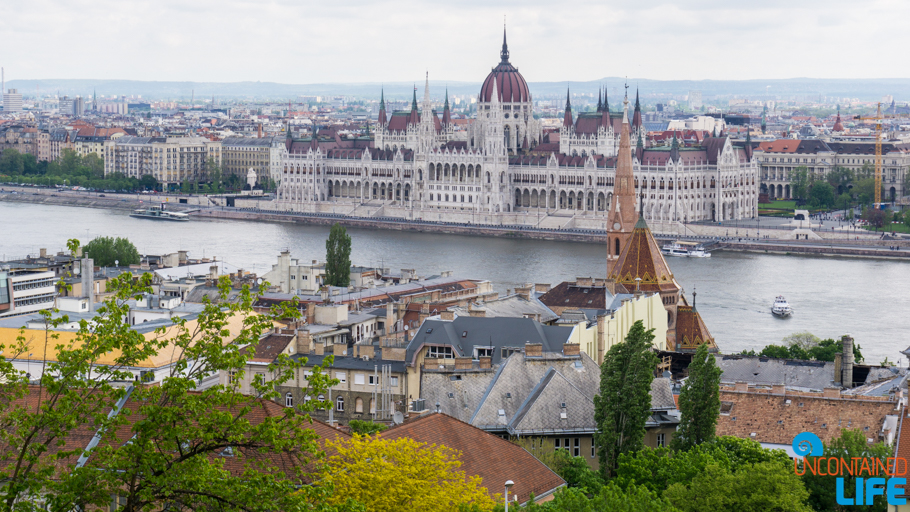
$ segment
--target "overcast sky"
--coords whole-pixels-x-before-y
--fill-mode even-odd
[[[910,2],[903,0],[689,0],[682,2],[592,0],[588,1],[489,0],[443,1],[285,0],[0,0],[0,65],[5,67],[7,80],[65,78],[210,81],[269,81],[285,83],[350,82],[388,82],[420,80],[427,70],[433,80],[480,82],[497,62],[502,35],[503,15],[507,15],[511,59],[528,81],[583,81],[609,76],[658,79],[843,78],[906,78],[904,50],[910,45]]]

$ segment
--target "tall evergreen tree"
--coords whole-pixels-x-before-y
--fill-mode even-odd
[[[637,321],[631,328],[623,343],[615,344],[607,353],[601,368],[600,392],[595,398],[595,418],[598,428],[595,439],[599,451],[600,469],[606,479],[614,475],[620,454],[634,452],[642,448],[645,434],[645,423],[650,414],[651,406],[650,392],[654,369],[658,362],[657,356],[651,351],[654,329],[645,330],[642,321]]]
[[[711,441],[715,438],[716,426],[720,408],[719,387],[722,371],[716,364],[716,360],[709,352],[706,344],[702,344],[697,349],[689,366],[689,375],[680,393],[679,404],[681,419],[675,437],[672,442],[672,448],[679,450],[687,450],[702,443]]]
[[[332,227],[328,238],[326,242],[326,271],[325,284],[333,286],[345,287],[349,285],[351,261],[350,262],[351,246],[351,237],[346,233],[346,229],[341,225],[336,223]]]

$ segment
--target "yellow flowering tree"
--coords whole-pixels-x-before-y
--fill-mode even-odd
[[[498,501],[499,495],[491,496],[483,485],[480,476],[466,476],[458,459],[460,452],[443,446],[431,445],[406,438],[392,440],[354,434],[353,438],[327,442],[326,452],[332,455],[327,457],[323,472],[323,481],[334,485],[334,490],[330,499],[337,504],[343,504],[349,499],[364,504],[369,511],[376,512],[407,510],[411,512],[453,510],[462,505],[476,507],[475,510],[491,510]]]

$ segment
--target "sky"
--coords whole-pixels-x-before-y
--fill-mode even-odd
[[[397,0],[154,0],[0,0],[0,64],[6,69],[6,79],[110,79],[217,82],[256,81],[296,84],[419,81],[428,71],[432,80],[480,82],[498,61],[505,15],[511,59],[528,81],[587,81],[609,76],[665,80],[690,79],[859,78],[903,78],[910,75],[903,67],[903,49],[910,46],[910,32],[903,21],[910,19],[910,2],[901,0],[689,0],[683,2],[591,0],[562,1],[516,0],[411,1]]]

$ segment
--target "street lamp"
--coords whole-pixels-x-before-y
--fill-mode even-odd
[[[504,485],[505,485],[505,512],[508,512],[509,504],[509,492],[514,483],[512,480],[507,480]]]

